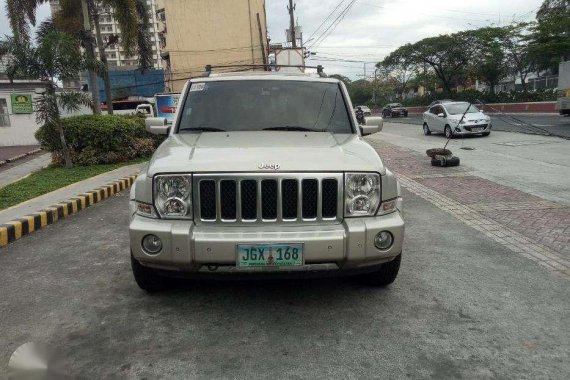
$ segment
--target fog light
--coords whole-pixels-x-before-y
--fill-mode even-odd
[[[374,245],[380,250],[386,250],[390,248],[392,246],[393,242],[393,236],[390,232],[386,231],[381,231],[375,236],[374,241]]]
[[[461,132],[461,129],[458,127],[456,127],[455,130],[457,132]]]
[[[159,237],[155,235],[149,234],[151,235],[146,235],[142,240],[142,247],[146,253],[151,254],[156,254],[160,252],[162,248],[162,243]]]

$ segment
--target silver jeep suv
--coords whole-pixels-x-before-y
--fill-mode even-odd
[[[346,88],[341,81],[318,76],[250,72],[246,74],[215,74],[190,80],[184,88],[173,124],[169,126],[164,119],[146,119],[149,132],[169,135],[154,154],[145,172],[139,175],[130,193],[130,242],[133,274],[140,288],[151,291],[163,288],[168,277],[270,277],[355,275],[372,284],[387,285],[394,281],[399,270],[404,232],[400,188],[395,175],[386,168],[377,153],[361,136],[382,130],[382,118],[368,117],[365,124],[358,126]]]

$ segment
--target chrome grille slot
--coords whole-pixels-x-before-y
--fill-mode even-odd
[[[226,174],[197,174],[193,176],[195,189],[199,190],[193,194],[196,223],[210,224],[219,223],[247,224],[256,223],[264,224],[271,223],[301,223],[322,222],[335,223],[342,220],[343,200],[343,173],[255,173],[238,175]]]

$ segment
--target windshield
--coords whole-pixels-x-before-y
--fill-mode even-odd
[[[339,133],[353,133],[349,117],[339,85],[335,83],[270,80],[227,80],[223,81],[202,82],[192,84],[182,110],[179,132],[224,131],[259,131],[263,130],[308,131]]]
[[[446,104],[445,107],[447,111],[450,115],[456,115],[465,113],[466,111],[467,110],[467,113],[477,113],[481,111],[478,108],[473,105],[469,106],[469,103],[457,103],[453,104]],[[468,111],[467,109],[467,108],[469,107]]]

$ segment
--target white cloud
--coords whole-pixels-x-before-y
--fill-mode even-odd
[[[518,0],[508,2],[493,0],[357,0],[354,6],[334,32],[313,50],[323,55],[347,58],[345,59],[376,62],[396,48],[406,43],[411,43],[427,37],[490,25],[505,25],[514,20],[531,20],[543,0]],[[305,40],[309,37],[325,18],[336,6],[340,0],[296,0],[296,17],[303,28]],[[284,42],[286,29],[289,21],[285,0],[266,0],[269,33],[273,42]],[[309,62],[313,65],[320,63],[324,65],[327,73],[340,73],[355,79],[363,73],[363,63],[328,62],[311,59]],[[373,63],[367,65],[367,74],[373,73]],[[350,1],[345,0],[344,5]]]

